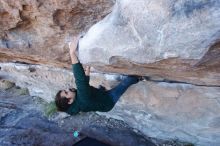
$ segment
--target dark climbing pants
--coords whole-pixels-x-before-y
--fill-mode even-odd
[[[107,91],[109,95],[113,98],[114,103],[116,103],[122,95],[128,88],[130,86],[133,84],[136,84],[138,82],[138,78],[135,76],[128,76],[120,82],[117,86]]]

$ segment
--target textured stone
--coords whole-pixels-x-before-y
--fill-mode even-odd
[[[141,132],[137,130],[130,127],[125,123],[121,121],[113,119],[108,119],[105,117],[94,113],[90,113],[80,114],[75,117],[68,116],[68,115],[62,112],[57,112],[47,119],[44,115],[41,108],[45,106],[45,102],[39,98],[26,95],[21,95],[18,93],[14,92],[14,90],[22,90],[23,88],[18,88],[14,86],[6,90],[0,87],[0,146],[21,146],[35,146],[33,145],[42,146],[70,146],[82,139],[86,137],[91,137],[100,141],[104,141],[110,145],[131,146],[137,145],[146,146],[156,146],[152,143],[155,143],[161,145],[164,143],[172,143],[172,141],[164,141],[144,136]],[[75,139],[72,134],[75,130],[79,131],[79,136]],[[184,146],[184,143],[180,142],[175,142],[175,144],[179,144],[180,146]]]
[[[203,146],[208,145],[216,146],[220,144],[219,138],[220,134],[219,123],[218,125],[220,114],[219,115],[220,107],[220,87],[204,87],[191,85],[187,84],[177,83],[169,83],[161,82],[157,83],[144,81],[130,87],[128,91],[123,95],[113,110],[105,114],[106,116],[122,120],[128,122],[129,125],[138,129],[147,135],[163,139],[178,138],[182,140],[194,143],[194,144]]]
[[[130,74],[135,74],[159,77],[167,79],[193,83],[203,85],[220,85],[220,49],[219,45],[220,31],[220,1],[216,0],[205,1],[201,0],[171,1],[157,0],[153,1],[147,0],[140,0],[136,1],[128,0],[118,0],[115,5],[112,13],[92,27],[80,42],[79,54],[80,58],[83,63],[94,64],[101,70],[111,72],[116,72]]]
[[[50,146],[65,145],[72,145],[76,142],[73,138],[69,136],[71,132],[68,132],[59,127],[57,123],[50,121],[45,117],[41,111],[42,104],[37,104],[31,96],[27,95],[22,95],[19,93],[14,92],[14,90],[24,90],[21,88],[17,88],[14,86],[9,89],[5,90],[1,88],[0,89],[0,146],[10,146],[12,145],[17,146],[21,145],[25,146],[29,146],[38,145],[45,146],[52,145]]]
[[[11,82],[7,80],[2,79],[1,81],[0,79],[0,88],[3,89],[8,89],[16,85],[14,84],[16,83]]]
[[[190,84],[165,82],[163,81],[142,81],[135,85],[132,85],[120,99],[112,111],[105,113],[97,112],[101,115],[104,115],[108,117],[124,121],[130,126],[138,130],[151,137],[169,140],[172,139],[176,139],[193,143],[201,146],[208,145],[218,146],[220,142],[218,138],[220,133],[219,129],[220,93],[220,87],[198,86]],[[31,95],[39,96],[48,101],[53,101],[55,95],[58,90],[75,86],[72,72],[69,70],[62,70],[57,68],[53,68],[45,66],[21,64],[6,63],[1,63],[2,71],[2,77],[16,81],[17,84],[23,87],[28,87]],[[90,80],[90,84],[95,87],[101,84],[102,85],[109,89],[117,85],[119,82],[117,81],[118,75],[112,74],[103,74],[99,73],[95,70],[92,70]],[[31,69],[36,71],[30,73],[30,67]],[[74,119],[80,118],[77,115]]]
[[[73,35],[76,35],[80,33],[85,33],[91,25],[102,19],[106,14],[110,13],[112,5],[114,4],[114,0],[92,0],[88,1],[82,0],[75,0],[71,1],[67,0],[54,0],[50,1],[40,0],[11,0],[13,1],[0,0],[0,18],[1,16],[0,25],[0,61],[16,61],[32,63],[43,64],[51,64],[54,66],[64,67],[69,61],[69,55],[67,45],[67,41],[69,41]]]
[[[174,80],[202,85],[219,85],[219,68],[220,57],[219,36],[219,1],[215,0],[207,1],[197,1],[193,0],[181,1],[166,1],[158,0],[153,2],[146,0],[133,1],[127,0],[117,1],[112,13],[103,20],[92,27],[80,44],[80,57],[82,62],[91,64],[101,71],[145,75],[155,78]],[[8,1],[0,0],[1,18],[0,23],[0,61],[4,61],[23,62],[35,64],[45,64],[58,67],[69,67],[70,60],[66,43],[73,35],[86,32],[92,24],[97,22],[110,12],[114,1],[99,0],[85,1],[80,0],[72,1],[30,1],[26,0],[18,1]]]
[[[40,65],[33,65],[13,63],[0,63],[1,68],[0,77],[11,81],[16,82],[17,85],[23,87],[23,88],[27,87],[29,89],[30,95],[34,96],[38,96],[43,98],[47,101],[51,101],[53,100],[55,95],[58,90],[68,88],[74,85],[73,74],[71,71],[63,69],[63,70],[59,68],[54,68],[46,66]]]

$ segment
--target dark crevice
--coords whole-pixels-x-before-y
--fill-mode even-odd
[[[31,46],[32,46],[30,42],[28,40],[28,47],[31,48]]]
[[[198,84],[186,82],[181,81],[169,80],[170,79],[156,80],[152,79],[148,76],[145,76],[144,79],[148,81],[160,83],[161,82],[169,83],[172,84],[172,83],[177,84],[185,84],[197,86],[212,87],[220,87],[220,85],[210,85]]]
[[[7,129],[19,129],[20,130],[21,129],[26,130],[28,128],[25,128],[17,126],[13,126],[1,125],[0,128],[4,129],[2,128]]]
[[[28,65],[33,65],[33,64],[25,62],[20,61],[16,61],[12,63],[16,63]]]
[[[6,38],[2,38],[1,40],[3,45],[7,48],[10,48],[9,44],[9,40]]]
[[[37,70],[35,68],[31,67],[30,66],[28,70],[31,72],[35,72]]]

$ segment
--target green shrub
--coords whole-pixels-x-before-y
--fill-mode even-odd
[[[45,114],[46,116],[50,116],[56,112],[57,112],[57,108],[55,102],[53,101],[51,102],[46,104],[45,107]]]

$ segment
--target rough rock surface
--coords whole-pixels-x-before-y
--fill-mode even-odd
[[[94,64],[99,67],[100,70],[107,71],[151,76],[155,78],[164,78],[166,79],[180,81],[203,85],[220,85],[220,49],[219,45],[220,35],[220,0],[187,0],[183,1],[171,0],[167,1],[161,0],[157,0],[153,1],[149,0],[140,0],[136,1],[130,0],[118,0],[115,5],[112,13],[110,14],[91,28],[80,43],[79,55],[82,62],[85,63]]]
[[[165,144],[169,146],[172,144],[177,144],[180,146],[184,146],[187,144],[182,142],[168,141],[162,141],[164,140],[150,138],[145,136],[139,131],[130,127],[124,122],[103,116],[98,115],[94,113],[87,113],[78,115],[74,117],[68,115],[64,113],[55,112],[49,119],[44,114],[43,109],[45,106],[45,102],[38,97],[31,96],[27,93],[21,95],[22,88],[15,85],[7,89],[0,87],[0,145],[3,146],[37,146],[70,146],[87,136],[91,137],[100,141],[102,141],[111,145],[130,146],[138,145],[139,146],[154,146],[156,142],[157,146]],[[0,80],[0,82],[4,87],[8,87],[9,83],[13,83],[6,80]],[[74,130],[79,131],[79,137],[75,138],[72,136]]]
[[[21,94],[22,88],[16,86],[12,86],[5,91],[4,88],[0,88],[0,145],[3,146],[29,146],[39,145],[44,146],[52,145],[50,146],[67,145],[65,146],[74,144],[75,140],[70,136],[71,133],[60,128],[57,123],[48,120],[43,114],[40,110],[43,106],[39,104],[39,101],[37,105],[37,98],[32,97],[26,93]]]
[[[176,137],[182,140],[186,141],[191,142],[198,145],[209,145],[216,146],[220,144],[220,139],[219,141],[220,133],[220,113],[219,115],[220,107],[220,87],[200,87],[187,84],[158,82],[160,83],[146,82],[141,82],[136,85],[130,88],[130,90],[125,93],[118,104],[111,112],[107,113],[110,117],[118,118],[129,123],[129,124],[145,133],[147,135],[164,139],[174,138]]]
[[[114,4],[114,0],[92,0],[88,1],[82,0],[51,0],[47,1],[43,0],[14,0],[10,1],[4,0],[0,0],[0,61],[16,61],[33,63],[42,64],[50,64],[54,66],[58,66],[63,67],[69,60],[67,45],[67,41],[69,41],[73,35],[76,35],[80,33],[85,33],[91,25],[102,19],[104,16],[111,12],[111,8]]]
[[[28,87],[29,91],[32,96],[38,96],[43,98],[48,102],[53,100],[55,95],[58,90],[68,88],[74,85],[73,82],[74,82],[73,77],[73,73],[67,70],[40,65],[32,65],[16,63],[0,63],[1,70],[0,71],[0,78],[7,79],[12,80],[10,81],[16,82],[17,85],[23,87]]]
[[[197,86],[195,85],[180,83],[173,83],[157,81],[150,81],[144,80],[130,87],[126,93],[121,98],[112,111],[105,113],[98,112],[100,115],[104,115],[108,117],[124,121],[124,122],[145,134],[152,137],[164,139],[177,139],[203,146],[207,145],[218,146],[220,143],[219,138],[220,128],[219,130],[220,116],[219,112],[220,110],[220,87]],[[55,95],[58,90],[75,86],[72,72],[68,70],[61,70],[56,68],[52,68],[44,66],[7,63],[9,64],[2,63],[0,66],[2,67],[1,71],[3,76],[1,77],[13,80],[20,86],[30,88],[30,94],[35,95],[39,95],[48,101],[52,101]],[[119,83],[116,79],[118,79],[118,75],[112,74],[104,74],[93,72],[90,79],[90,85],[97,87],[100,83],[108,89],[112,88]],[[79,119],[79,115],[72,118],[75,119]],[[32,72],[29,71],[31,67]]]
[[[202,85],[220,85],[219,76],[220,49],[219,45],[220,19],[220,2],[217,0],[205,1],[201,0],[173,1],[168,1],[158,0],[154,1],[144,0],[135,1],[127,0],[119,0],[113,8],[113,12],[109,14],[115,1],[100,0],[84,1],[81,0],[71,1],[64,0],[60,1],[30,1],[26,0],[14,1],[10,1],[0,0],[0,15],[2,19],[0,21],[0,61],[5,61],[24,62],[36,64],[45,64],[58,67],[65,67],[69,68],[68,63],[70,63],[66,42],[70,40],[71,36],[81,33],[85,33],[92,25],[103,18],[104,19],[92,27],[80,44],[80,57],[82,62],[91,64],[100,70],[108,72],[116,72],[121,73],[146,75],[158,79],[174,80]]]

